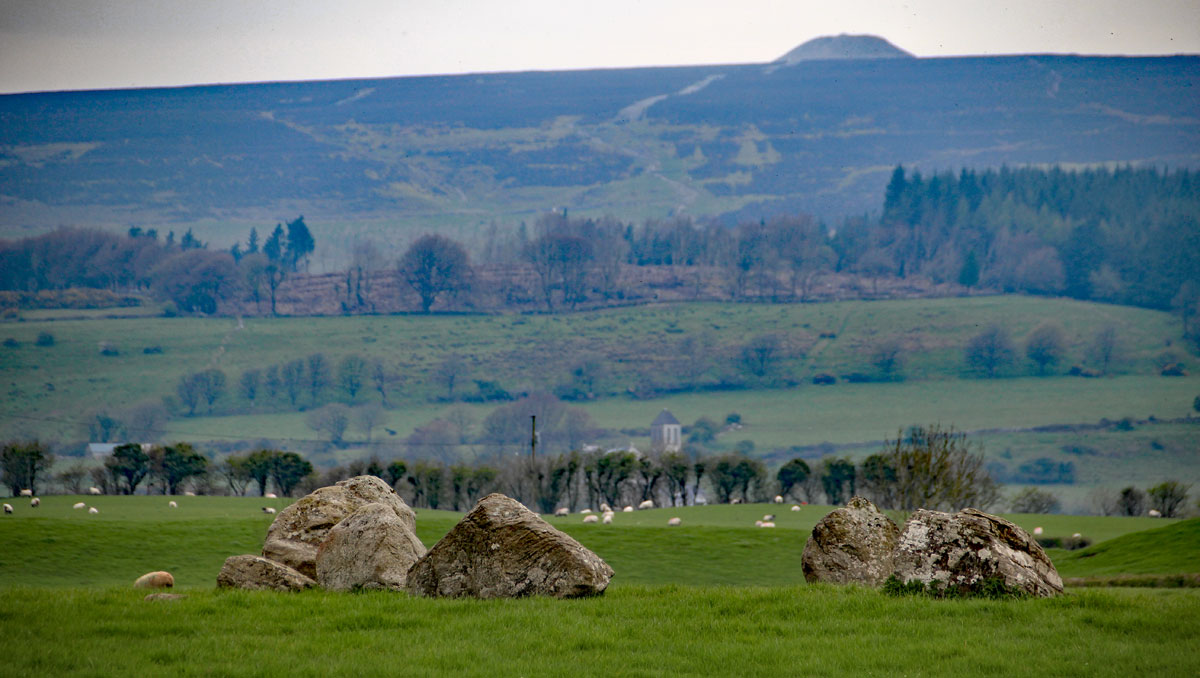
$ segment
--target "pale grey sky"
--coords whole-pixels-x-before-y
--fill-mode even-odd
[[[904,2],[777,0],[51,0],[0,0],[0,92],[502,71],[765,62],[816,36],[845,33],[878,35],[919,56],[1033,53],[1131,54],[1200,54],[1200,2],[1194,0],[911,0]]]

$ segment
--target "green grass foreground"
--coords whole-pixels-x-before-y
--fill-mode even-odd
[[[235,591],[189,591],[184,601],[143,602],[144,591],[0,589],[0,650],[5,668],[21,675],[70,676],[370,676],[381,675],[552,676],[652,676],[675,675],[766,676],[904,675],[923,676],[1074,676],[1195,675],[1200,668],[1200,591],[1087,591],[1052,600],[954,601],[890,597],[872,590],[820,586],[763,588],[665,586],[616,589],[599,598],[580,600],[525,599],[488,601],[415,599],[390,593],[334,594],[318,591],[292,595]]]

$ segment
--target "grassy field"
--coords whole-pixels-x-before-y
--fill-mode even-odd
[[[260,506],[285,506],[288,500],[180,496],[178,509],[168,509],[165,497],[82,497],[102,511],[93,516],[69,508],[75,497],[48,497],[36,513],[26,505],[0,521],[0,655],[10,675],[98,676],[285,675],[747,675],[1042,675],[1065,676],[1194,675],[1200,668],[1200,590],[1080,589],[1058,599],[989,601],[894,598],[862,588],[804,585],[799,559],[805,537],[828,506],[778,512],[776,530],[755,529],[751,521],[778,505],[692,507],[619,514],[615,525],[583,525],[578,515],[551,520],[607,559],[617,574],[603,597],[584,600],[429,600],[384,593],[338,594],[318,591],[287,595],[214,589],[215,574],[226,555],[257,551],[270,520]],[[1042,525],[1050,535],[1082,530],[1099,543],[1080,553],[1051,552],[1064,574],[1195,569],[1200,522],[1028,515],[1011,517],[1023,526]],[[137,575],[161,567],[173,572],[184,601],[149,603],[129,585]],[[462,516],[449,512],[420,510],[418,534],[430,546]],[[684,527],[665,528],[667,516],[682,516]]]

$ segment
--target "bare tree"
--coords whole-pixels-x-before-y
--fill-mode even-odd
[[[897,480],[898,508],[904,510],[926,509],[956,511],[966,507],[987,508],[999,499],[998,486],[985,469],[983,453],[975,451],[964,434],[936,425],[914,427],[886,444],[884,452]]]
[[[369,403],[358,407],[355,411],[357,423],[364,434],[368,445],[372,440],[373,430],[382,424],[385,419],[385,414],[381,405],[374,403]]]
[[[968,341],[964,354],[967,365],[976,370],[985,373],[987,377],[994,378],[999,370],[1014,362],[1015,350],[1007,330],[998,325],[991,325]]]
[[[1115,326],[1109,325],[1101,329],[1096,335],[1088,349],[1088,359],[1097,366],[1101,373],[1107,374],[1113,364],[1119,360],[1120,347],[1118,333]]]
[[[333,403],[316,410],[310,411],[305,418],[306,424],[315,431],[327,436],[332,444],[339,445],[343,442],[343,437],[349,426],[351,417],[349,408],[339,403]]]
[[[1036,365],[1040,375],[1044,375],[1047,370],[1060,362],[1065,352],[1065,333],[1059,324],[1048,322],[1040,325],[1034,329],[1026,340],[1025,349],[1026,356]]]
[[[442,361],[434,370],[433,375],[435,382],[446,388],[446,400],[453,401],[456,386],[467,373],[467,365],[461,356],[456,353],[450,353],[445,356]]]
[[[469,284],[472,273],[468,255],[459,243],[440,235],[425,235],[419,239],[408,249],[399,262],[400,277],[420,296],[422,313],[428,313],[433,305],[444,293],[460,291]]]
[[[338,382],[351,401],[355,400],[363,386],[367,375],[367,362],[362,356],[355,354],[344,356],[338,366]]]
[[[385,364],[382,360],[375,360],[372,364],[370,370],[370,376],[371,382],[375,390],[380,394],[381,402],[385,407],[388,403],[388,394],[394,391],[400,380],[399,375]]]

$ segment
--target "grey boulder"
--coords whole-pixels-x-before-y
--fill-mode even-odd
[[[825,582],[841,584],[858,584],[874,587],[880,586],[891,576],[893,569],[893,557],[900,535],[899,527],[869,500],[856,496],[851,499],[845,508],[837,509],[824,516],[815,526],[802,552],[802,569],[807,582]]]
[[[591,596],[603,593],[614,572],[602,559],[570,537],[545,522],[517,501],[501,494],[492,494],[485,497],[408,572],[407,589],[414,595],[437,597],[506,598],[539,595],[561,598]]]
[[[313,587],[315,583],[312,579],[285,565],[254,555],[240,555],[227,558],[217,578],[218,588],[236,588],[256,590],[297,591]]]
[[[1025,531],[1011,522],[969,507],[955,514],[920,509],[914,512],[906,523],[895,553],[895,575],[903,582],[918,581],[942,590],[953,588],[963,592],[976,592],[989,580],[1000,580],[1004,585],[1030,595],[1048,597],[1061,594],[1063,589],[1062,579],[1040,545]]]
[[[348,479],[331,486],[321,488],[302,498],[279,513],[269,528],[262,552],[264,557],[286,565],[311,578],[316,576],[315,562],[318,548],[333,527],[346,517],[366,504],[377,503],[389,507],[409,530],[415,533],[415,514],[387,483],[377,477],[368,475]]]
[[[393,508],[379,503],[369,503],[356,510],[333,527],[318,548],[315,559],[316,581],[321,587],[335,591],[349,591],[357,589],[381,589],[404,590],[409,568],[426,554],[426,549],[413,532],[396,514]]]

